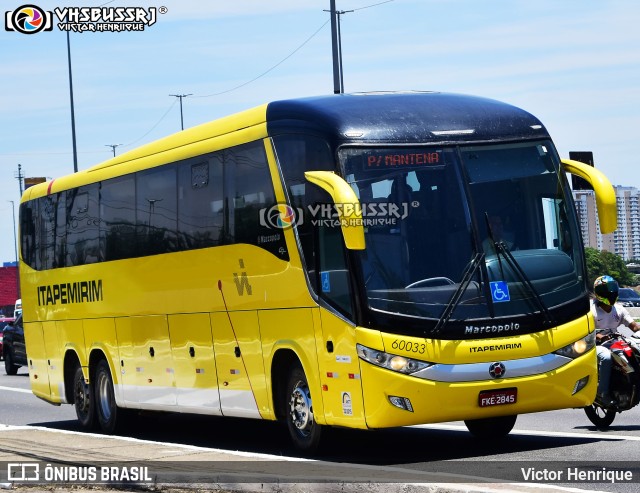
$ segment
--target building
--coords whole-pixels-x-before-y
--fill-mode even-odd
[[[0,312],[5,316],[13,316],[16,299],[20,298],[18,282],[18,267],[13,263],[11,264],[6,264],[2,267],[0,267]]]
[[[634,187],[614,186],[617,202],[617,218],[618,226],[615,232],[605,235],[600,234],[595,195],[592,190],[574,190],[573,194],[583,240],[585,247],[590,247],[600,250],[607,250],[620,256],[625,260],[640,259],[640,191]]]

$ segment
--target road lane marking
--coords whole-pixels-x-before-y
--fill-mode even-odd
[[[488,477],[449,473],[440,473],[431,471],[423,474],[451,478],[452,482],[427,483],[407,481],[404,485],[422,487],[428,485],[429,491],[436,492],[468,493],[472,492],[495,493],[527,493],[547,489],[557,492],[592,493],[611,493],[603,490],[580,489],[579,485],[569,486],[531,482],[532,483],[512,482]],[[224,455],[240,457],[247,459],[277,460],[291,462],[314,462],[325,463],[314,459],[302,458],[251,452],[245,452],[205,447],[169,442],[164,442],[114,435],[105,435],[67,430],[60,430],[40,426],[0,424],[0,433],[4,431],[33,430],[95,438],[103,440],[120,441],[151,445],[157,445],[176,449],[165,451],[175,453],[182,457],[192,452],[199,452],[206,453],[215,452]],[[387,470],[391,472],[410,473],[419,473],[419,471],[404,468],[400,466],[386,466],[332,462],[331,467],[360,469],[364,471],[371,470]],[[442,429],[456,431],[466,430],[466,426],[448,425],[418,425],[412,427],[430,429]],[[559,436],[584,436],[590,438],[599,437],[598,435],[547,432],[546,435]],[[524,434],[545,435],[545,432],[534,430],[513,430],[513,434]],[[601,437],[607,439],[631,439],[640,440],[640,437]],[[509,489],[505,489],[505,485],[509,485]],[[166,454],[163,459],[169,458]],[[11,388],[13,390],[24,390]]]
[[[32,394],[32,391],[28,389],[15,388],[13,387],[0,386],[0,390],[4,390],[18,392]]]
[[[622,435],[604,434],[608,432],[599,431],[592,433],[568,432],[559,432],[535,430],[513,429],[509,434],[509,436],[517,435],[540,436],[571,438],[583,438],[609,440],[619,440],[640,441],[640,436],[626,435]],[[450,431],[468,431],[467,427],[463,425],[448,425],[431,424],[427,425],[417,425],[409,427],[416,428]]]
[[[18,425],[6,425],[0,424],[0,431],[39,430],[48,432],[97,438],[103,440],[109,440],[131,442],[141,444],[166,446],[184,450],[180,457],[191,456],[190,452],[200,452],[205,453],[216,452],[223,456],[235,456],[247,459],[256,459],[270,461],[274,460],[292,462],[306,462],[317,463],[322,467],[326,466],[338,469],[349,469],[362,470],[364,474],[369,470],[394,472],[413,475],[423,475],[427,478],[433,476],[441,478],[450,478],[450,482],[442,479],[438,482],[417,482],[409,480],[403,483],[369,483],[372,492],[387,491],[397,491],[389,488],[394,485],[422,488],[431,493],[530,493],[545,489],[555,492],[592,493],[611,493],[606,491],[594,490],[586,490],[578,488],[552,484],[536,483],[509,482],[495,478],[462,474],[414,470],[399,466],[386,466],[323,461],[315,459],[300,458],[250,452],[246,452],[187,445],[170,442],[163,442],[113,435],[108,436],[97,434],[67,430],[58,430],[40,426]],[[337,479],[337,483],[351,484],[349,481]],[[157,462],[161,463],[170,457],[165,455]],[[355,478],[354,483],[359,483],[364,478]],[[153,462],[153,458],[145,461]],[[510,486],[505,490],[505,484]]]

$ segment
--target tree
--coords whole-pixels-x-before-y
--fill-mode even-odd
[[[609,275],[616,279],[620,285],[635,285],[635,276],[627,269],[625,261],[619,256],[613,253],[606,251],[600,251],[594,248],[586,247],[585,253],[589,286],[592,287],[596,278],[602,275]]]

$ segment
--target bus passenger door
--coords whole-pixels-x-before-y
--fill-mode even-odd
[[[116,319],[116,329],[120,351],[122,386],[122,395],[126,407],[134,407],[144,409],[166,410],[170,406],[176,406],[176,398],[173,363],[171,353],[167,320],[166,316],[143,316]]]
[[[221,415],[220,400],[210,317],[208,313],[169,315],[168,319],[171,344],[171,350],[175,374],[176,394],[177,404],[181,410],[204,414]]]
[[[253,311],[243,311],[239,312],[216,312],[211,314],[211,318],[218,375],[221,409],[223,416],[261,418],[258,402],[266,404],[266,391],[264,366],[262,356],[260,333],[257,313]]]

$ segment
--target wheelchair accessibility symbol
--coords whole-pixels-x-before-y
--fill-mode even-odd
[[[492,298],[494,302],[506,302],[510,301],[509,289],[507,283],[503,281],[498,281],[496,282],[490,282],[490,289],[492,294]]]
[[[331,292],[331,288],[330,281],[329,272],[321,272],[321,281],[322,291],[323,293],[327,293]]]

